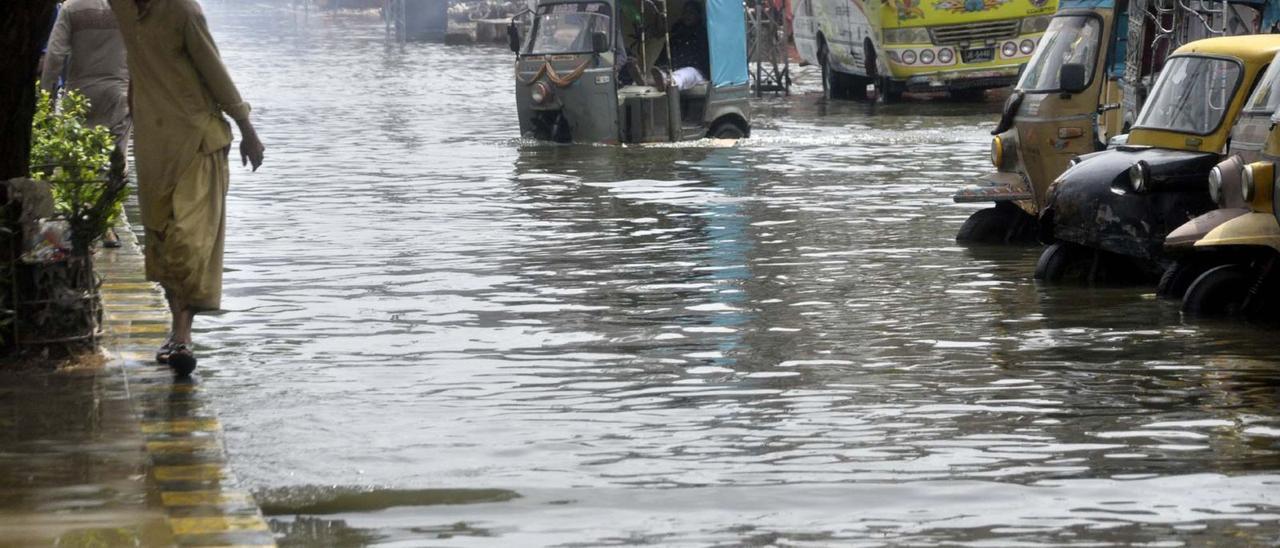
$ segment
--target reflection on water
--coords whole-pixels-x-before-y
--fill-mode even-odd
[[[1000,104],[826,105],[807,95],[760,102],[753,139],[733,146],[704,142],[642,147],[549,146],[520,140],[513,124],[509,55],[499,48],[385,44],[376,18],[356,14],[294,19],[230,6],[210,8],[210,19],[232,70],[255,109],[270,152],[263,172],[235,172],[230,206],[226,314],[203,321],[204,377],[220,408],[235,471],[258,490],[285,542],[390,543],[449,535],[449,544],[812,543],[854,539],[889,542],[1193,543],[1224,536],[1264,544],[1277,539],[1277,350],[1269,335],[1237,324],[1189,324],[1146,289],[1040,288],[1031,281],[1037,248],[958,248],[952,236],[971,209],[949,198],[964,178],[986,170],[987,138]],[[397,491],[513,490],[514,498],[442,505],[397,498]],[[316,511],[290,498],[291,489],[329,491],[365,494]]]

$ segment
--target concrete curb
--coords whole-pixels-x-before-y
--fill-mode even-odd
[[[251,494],[236,488],[236,481],[227,463],[220,424],[203,394],[199,380],[175,380],[167,367],[155,363],[153,354],[166,338],[170,318],[161,289],[144,278],[144,259],[135,233],[123,221],[117,230],[123,245],[117,249],[100,251],[95,259],[95,268],[104,281],[101,288],[105,319],[103,344],[113,363],[124,375],[129,398],[139,419],[149,463],[147,481],[152,504],[164,509],[175,544],[183,546],[275,546],[273,536]]]

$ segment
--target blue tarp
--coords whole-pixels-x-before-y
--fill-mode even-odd
[[[746,41],[746,25],[742,0],[706,0],[706,15],[710,53],[711,74],[709,79],[716,88],[748,84],[748,69]]]

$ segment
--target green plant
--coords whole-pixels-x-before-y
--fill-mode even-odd
[[[33,132],[31,154],[31,177],[51,183],[57,213],[66,219],[70,227],[74,253],[87,255],[90,245],[115,223],[127,193],[123,174],[112,175],[114,140],[107,127],[86,125],[86,115],[90,107],[88,99],[74,91],[67,91],[60,99],[60,108],[55,110],[51,95],[42,89],[38,94],[36,113],[33,118]]]

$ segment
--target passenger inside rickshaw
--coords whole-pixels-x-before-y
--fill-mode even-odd
[[[697,0],[687,0],[676,10],[669,11],[664,21],[661,0],[637,0],[621,4],[623,44],[616,48],[620,86],[646,86],[663,93],[670,84],[679,91],[682,117],[687,121],[701,120],[710,79],[710,52],[704,4]],[[671,52],[668,56],[668,44]]]

